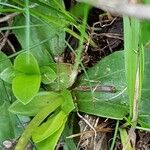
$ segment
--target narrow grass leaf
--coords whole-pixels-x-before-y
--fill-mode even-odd
[[[123,149],[129,150],[133,150],[130,142],[129,137],[127,133],[126,129],[121,129],[120,127],[119,132],[120,130],[121,141]]]

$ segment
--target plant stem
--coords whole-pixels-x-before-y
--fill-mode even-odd
[[[114,134],[112,143],[110,149],[110,150],[114,150],[115,142],[117,135],[119,124],[119,120],[117,120],[117,121]]]

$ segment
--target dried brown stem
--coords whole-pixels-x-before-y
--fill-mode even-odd
[[[3,22],[7,21],[13,18],[19,14],[17,13],[11,13],[13,14],[9,14],[5,16],[0,18],[0,23]]]

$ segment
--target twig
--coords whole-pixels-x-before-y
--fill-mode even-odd
[[[14,47],[8,38],[8,37],[10,33],[10,29],[9,29],[5,32],[5,36],[1,31],[1,33],[3,37],[2,36],[2,41],[0,45],[0,50],[2,50],[2,49],[5,45],[7,42],[8,44],[14,53],[15,52],[16,52]],[[11,17],[8,21],[9,26],[13,25],[12,24],[12,19]]]
[[[95,134],[93,130],[88,130],[90,131],[85,131],[80,133],[74,134],[70,136],[66,137],[67,138],[73,138],[86,134],[90,134],[90,136],[94,136],[92,135]],[[107,132],[105,133],[109,132],[112,132],[112,129],[110,128],[99,128],[101,129],[96,129],[97,134],[99,132]],[[89,138],[88,136],[87,138]]]
[[[11,49],[13,53],[16,53],[16,51],[13,45],[8,38],[7,42]]]
[[[123,37],[122,39],[121,34],[113,33],[101,33],[99,34],[95,33],[95,35],[100,36],[104,36],[110,38],[116,39],[123,40]]]
[[[0,23],[3,22],[7,21],[13,18],[19,14],[17,13],[11,13],[13,14],[9,14],[1,18],[0,19]]]
[[[133,17],[141,19],[150,19],[150,5],[136,4],[129,3],[128,0],[106,0],[108,1],[104,0],[76,0],[79,2],[84,2],[94,6],[95,7],[99,8],[107,12],[113,13],[114,14],[118,14],[120,15]]]
[[[0,51],[1,51],[5,44],[6,44],[8,36],[10,32],[8,29],[5,34],[1,33],[1,34],[3,37],[3,39],[1,43],[0,44]]]

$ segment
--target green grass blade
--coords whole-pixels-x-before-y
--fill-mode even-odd
[[[26,25],[25,36],[26,44],[26,48],[28,52],[30,49],[30,17],[29,4],[29,0],[26,0],[25,3],[25,17],[26,21],[25,19]]]
[[[119,128],[121,129],[119,129],[120,133],[122,146],[124,150],[133,150],[131,144],[129,140],[129,137],[127,132],[126,129]]]
[[[131,21],[128,17],[124,17],[124,40],[125,58],[125,64],[127,83],[128,91],[130,106],[130,116],[132,119],[133,112],[134,98],[135,92],[135,88],[136,74],[138,66],[138,51],[140,32],[140,23],[139,21],[135,19],[131,19]]]
[[[0,5],[12,8],[16,9],[16,11],[19,10],[23,10],[23,9],[14,5],[8,3],[0,2]]]
[[[119,128],[119,120],[117,120],[114,134],[112,143],[110,149],[110,150],[114,150],[115,142],[117,137],[117,133]]]

